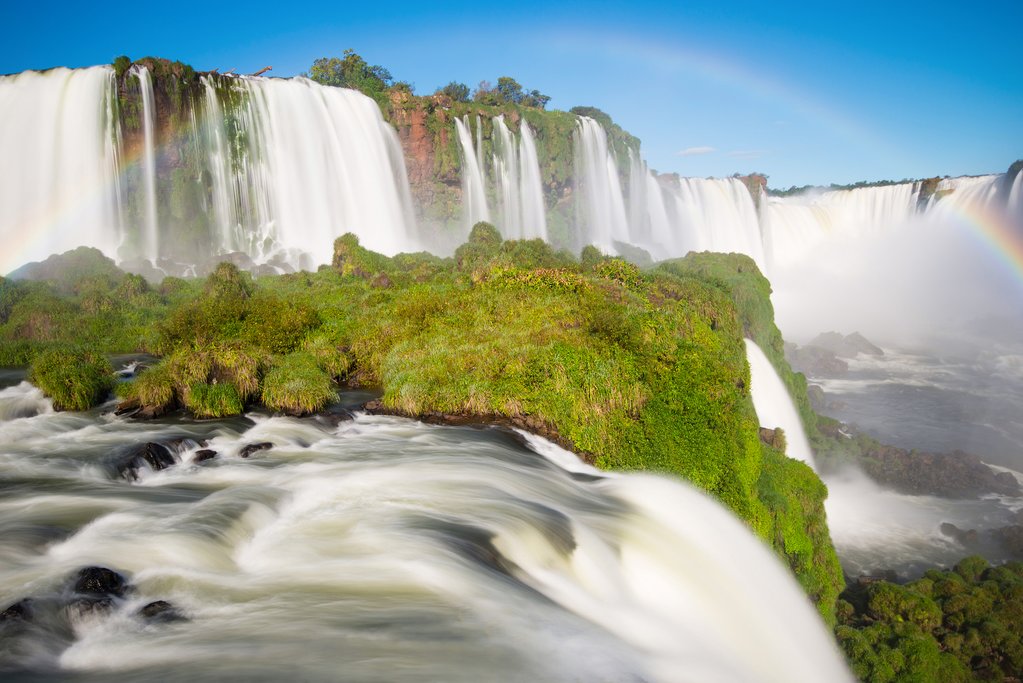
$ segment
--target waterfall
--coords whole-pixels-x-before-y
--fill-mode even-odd
[[[687,250],[729,253],[734,252],[749,255],[763,271],[765,267],[763,244],[757,212],[748,189],[740,180],[734,178],[720,179],[680,178],[676,202],[680,215],[679,228],[690,242]]]
[[[750,368],[751,382],[750,391],[760,426],[770,429],[780,428],[784,431],[786,442],[786,454],[790,457],[804,462],[814,468],[813,453],[804,429],[797,409],[782,380],[767,357],[759,346],[750,339],[746,339],[747,358]]]
[[[608,144],[607,134],[599,123],[591,118],[579,116],[574,133],[577,226],[576,225],[580,247],[591,243],[607,253],[617,253],[614,242],[630,242],[630,233],[624,198],[616,159]]]
[[[456,131],[462,165],[462,175],[463,209],[467,231],[478,221],[490,221],[490,213],[487,203],[484,178],[468,123],[468,116],[461,119],[455,118]],[[481,125],[477,116],[477,127]]]
[[[159,256],[159,247],[160,243],[157,213],[156,185],[155,134],[155,109],[152,83],[148,69],[144,66],[134,66],[131,73],[138,79],[142,99],[143,151],[143,171],[145,222],[140,249],[141,255],[154,263]]]
[[[354,232],[367,248],[387,254],[417,248],[408,182],[395,131],[384,121],[375,102],[357,91],[323,86],[306,79],[238,78],[238,87],[245,96],[241,130],[250,142],[243,163],[243,177],[252,179],[250,190],[267,199],[267,208],[272,227],[271,234],[279,248],[320,253],[319,261],[327,260],[332,239],[345,232]]]
[[[193,97],[186,91],[178,111],[162,112],[167,103],[145,65],[135,64],[127,74],[128,108],[119,112],[115,73],[110,67],[25,73],[0,78],[0,134],[5,154],[0,166],[0,236],[7,247],[0,265],[4,273],[20,264],[86,244],[122,261],[207,258],[242,250],[258,262],[272,259],[295,266],[329,261],[332,239],[345,232],[355,232],[367,248],[389,254],[421,248],[412,214],[410,190],[397,134],[383,119],[374,100],[354,91],[322,86],[308,80],[203,76]]]
[[[501,114],[493,119],[495,139],[494,143],[493,163],[499,220],[505,238],[519,239],[522,237],[522,230],[518,149],[514,142],[512,135]]]
[[[113,70],[107,67],[72,70],[59,67],[46,72],[29,71],[10,76],[0,76],[0,208],[0,275],[29,261],[36,260],[86,244],[113,255],[121,241],[118,196],[119,191],[116,98]]]
[[[533,133],[525,119],[520,121],[519,162],[520,175],[519,179],[521,207],[521,233],[524,238],[533,238],[548,239],[546,220],[545,202],[541,179],[538,157]]]
[[[772,197],[768,199],[765,231],[770,233],[771,252],[768,260],[772,266],[782,267],[804,259],[813,249],[826,242],[858,240],[902,226],[917,213],[918,188],[913,182],[893,185],[814,193],[783,198]]]

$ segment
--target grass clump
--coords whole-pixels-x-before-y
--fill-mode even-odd
[[[190,386],[185,393],[184,405],[195,416],[199,418],[217,418],[241,414],[244,409],[244,404],[235,386],[231,384],[207,383],[197,383]]]
[[[60,345],[41,352],[32,361],[28,375],[29,381],[36,385],[52,400],[55,409],[80,411],[89,409],[103,400],[113,386],[113,368],[102,354],[76,346]]]
[[[315,356],[308,352],[295,352],[280,359],[271,369],[263,380],[261,398],[264,405],[272,410],[294,415],[303,415],[318,411],[337,398],[330,375],[320,367]]]

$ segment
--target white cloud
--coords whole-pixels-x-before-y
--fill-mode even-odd
[[[690,156],[701,155],[711,153],[716,151],[716,148],[709,146],[698,146],[694,147],[690,147],[677,152],[677,156]]]

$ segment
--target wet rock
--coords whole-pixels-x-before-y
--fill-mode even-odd
[[[869,341],[857,332],[844,336],[837,332],[828,332],[817,336],[806,346],[811,346],[826,350],[841,358],[854,358],[860,353],[873,356],[884,356],[884,351],[879,347]]]
[[[145,464],[155,471],[160,471],[177,463],[170,449],[163,445],[155,442],[148,442],[121,459],[117,466],[117,471],[120,476],[130,480],[138,479],[138,472]]]
[[[1023,525],[1012,525],[994,529],[990,532],[992,537],[1002,548],[1008,555],[1014,559],[1023,559]]]
[[[954,539],[966,548],[974,548],[979,544],[980,540],[978,532],[974,529],[964,530],[951,523],[943,522],[940,526],[941,533]]]
[[[30,621],[33,616],[32,600],[29,598],[24,598],[3,610],[0,614],[0,622],[9,621]]]
[[[215,458],[218,454],[215,450],[207,449],[203,449],[196,451],[192,463],[199,463]]]
[[[130,586],[124,576],[119,573],[108,568],[96,566],[89,566],[79,570],[73,589],[77,593],[88,595],[123,597]]]
[[[163,600],[157,600],[146,605],[139,609],[138,616],[150,621],[163,622],[186,620],[178,609],[168,602]]]
[[[271,442],[257,442],[259,443],[254,443],[243,446],[239,453],[240,457],[245,458],[249,457],[253,453],[271,448],[275,445]]]
[[[815,346],[796,347],[793,345],[786,350],[786,358],[795,371],[801,372],[810,377],[842,377],[848,373],[848,364],[843,360],[837,357],[833,351]]]

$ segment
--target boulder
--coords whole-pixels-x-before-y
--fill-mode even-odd
[[[104,567],[90,566],[79,570],[73,589],[77,593],[85,595],[123,597],[130,586],[124,576],[117,572]]]
[[[271,442],[260,442],[256,443],[247,444],[243,446],[239,453],[240,457],[245,458],[249,457],[253,453],[263,450],[270,449],[275,445]]]
[[[4,609],[0,614],[0,622],[9,621],[30,621],[33,615],[32,602],[31,598],[24,598]]]
[[[148,442],[130,452],[119,460],[116,467],[118,475],[129,480],[137,480],[139,469],[146,465],[155,471],[160,471],[177,463],[171,450],[162,444],[154,442]]]
[[[139,609],[137,615],[149,621],[164,622],[185,620],[185,618],[178,609],[168,602],[163,600],[157,600],[146,605]]]
[[[203,449],[196,451],[192,463],[199,463],[215,458],[218,454],[215,450],[207,449]]]

